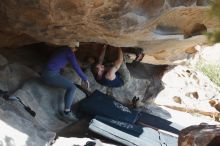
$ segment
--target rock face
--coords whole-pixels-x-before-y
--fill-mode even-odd
[[[199,67],[204,63],[216,65],[212,72],[212,76],[207,75],[214,81],[219,79],[216,78],[214,73],[216,72],[218,73],[219,60],[219,56],[216,54],[219,54],[219,44],[216,44],[212,46],[197,46],[196,48],[198,51],[195,56],[195,57],[190,60],[188,60],[190,65],[188,66],[177,66],[173,68],[165,73],[162,79],[162,84],[164,85],[164,89],[160,92],[156,98],[155,102],[160,105],[164,105],[177,110],[195,114],[196,113],[202,115],[208,116],[216,119],[214,120],[219,121],[220,114],[219,113],[220,110],[219,105],[220,95],[219,97],[220,90],[219,86],[213,83],[210,79],[197,69]],[[208,69],[208,65],[206,68]]]
[[[195,62],[199,60],[197,59],[201,59],[206,62],[210,64],[213,64],[220,65],[220,59],[218,55],[220,52],[219,47],[220,49],[220,43],[218,43],[212,46],[207,46],[203,47],[199,46],[196,47],[199,51],[195,56],[194,58]]]
[[[4,146],[9,145],[13,146],[22,145],[30,146],[41,145],[49,145],[55,137],[55,133],[42,126],[45,126],[38,123],[40,121],[34,118],[28,113],[24,110],[23,106],[16,101],[6,101],[0,96],[0,127],[1,131],[0,136],[0,145]],[[34,77],[38,77],[36,73],[23,65],[17,64],[8,64],[8,60],[1,55],[0,56],[1,63],[0,66],[0,89],[6,91],[15,92],[18,88],[20,86],[27,80]],[[24,103],[27,104],[26,100]],[[28,97],[30,96],[25,96]]]
[[[9,104],[2,104],[5,102],[0,99],[1,106],[0,111],[0,118],[1,116],[0,123],[1,132],[0,135],[0,144],[3,146],[9,146],[7,145],[14,146],[22,145],[25,146],[32,146],[41,145],[39,146],[48,145],[54,139],[55,135],[55,133],[47,130],[38,125],[34,122],[25,118],[18,114],[19,113],[14,111],[17,110],[9,107],[13,107]]]
[[[58,131],[63,127],[67,125],[64,121],[60,120],[58,114],[63,108],[63,98],[64,90],[60,89],[49,87],[42,83],[40,79],[39,74],[35,72],[29,68],[24,65],[16,64],[6,64],[0,71],[1,78],[0,85],[0,90],[8,91],[12,94],[21,98],[22,101],[29,106],[36,112],[36,117],[34,118],[37,122],[42,127],[48,130],[54,131]],[[11,106],[17,107],[17,111],[15,113],[23,115],[23,118],[32,119],[22,107],[17,102],[13,102]],[[76,101],[81,99],[86,96],[77,89],[76,96]]]
[[[8,91],[12,94],[21,98],[24,103],[26,103],[37,113],[36,118],[38,123],[43,127],[50,130],[54,131],[58,131],[68,124],[59,119],[59,112],[63,110],[63,104],[64,90],[62,89],[51,87],[44,84],[40,79],[40,75],[31,69],[24,65],[13,63],[15,64],[8,64],[4,64],[0,69],[1,80],[0,81],[0,89],[3,90]],[[116,89],[112,89],[112,95],[116,97],[120,101],[126,104],[129,104],[134,96],[138,96],[142,100],[145,96],[146,89],[151,85],[149,83],[151,79],[150,75],[148,79],[136,79],[132,77],[127,86],[124,86]],[[91,86],[91,91],[99,90],[106,93],[108,89],[102,86],[95,81],[90,69],[85,71],[89,79]],[[63,74],[65,76],[70,80],[76,83],[80,84],[81,80],[77,74],[70,68],[65,68]],[[85,94],[77,88],[74,101],[75,103],[85,98]],[[3,60],[7,60],[2,56],[0,59]],[[25,113],[21,108],[20,112]]]
[[[159,70],[153,66],[148,67],[144,64],[137,63],[128,65],[131,74],[135,75],[139,74],[139,76],[133,76],[130,81],[127,87],[123,87],[112,90],[112,94],[116,97],[116,99],[128,105],[132,99],[132,97],[137,96],[144,102],[138,109],[156,115],[174,122],[179,121],[183,123],[183,126],[187,126],[204,122],[211,124],[216,124],[213,119],[209,118],[206,120],[199,116],[194,117],[189,114],[191,111],[195,114],[202,111],[209,116],[216,112],[216,120],[219,120],[219,88],[214,85],[205,77],[191,68],[184,66],[177,66],[168,71],[163,76],[162,73],[168,67]],[[5,143],[9,141],[13,141],[18,145],[37,145],[33,142],[38,142],[43,145],[49,143],[54,137],[54,132],[56,132],[69,124],[66,123],[59,118],[59,111],[63,109],[63,98],[64,90],[47,86],[39,80],[39,75],[36,71],[32,70],[37,66],[42,63],[39,56],[35,53],[25,52],[22,57],[19,54],[20,59],[24,59],[26,61],[20,61],[26,65],[22,65],[18,63],[11,63],[12,61],[7,59],[1,55],[0,56],[1,63],[0,64],[0,89],[10,91],[10,93],[21,98],[24,103],[32,108],[36,113],[36,117],[34,118],[30,116],[18,102],[14,101],[7,102],[0,98],[0,125],[5,126],[1,129],[11,129],[14,125],[15,129],[19,129],[23,133],[17,133],[29,140],[22,143],[16,139],[14,135],[6,132],[0,134],[0,142]],[[96,89],[103,91],[105,93],[108,89],[96,83],[89,68],[84,72],[88,75],[92,92]],[[162,82],[165,88],[159,93],[156,99],[156,103],[164,106],[153,105],[146,104],[147,100],[146,97],[156,96],[159,91],[156,87],[159,87],[160,83],[160,77],[163,77]],[[76,83],[80,83],[80,79],[73,70],[67,67],[63,72],[64,76]],[[86,96],[80,90],[76,90],[75,103]],[[182,109],[188,113],[181,113],[169,108],[170,106],[177,107],[176,110]],[[8,53],[10,55],[6,57],[15,59],[14,53]],[[73,143],[73,139],[64,139],[64,141]],[[37,64],[33,61],[34,57],[32,57],[33,54],[39,63]],[[187,118],[190,122],[183,121],[182,117]],[[29,128],[34,129],[32,134],[30,134]],[[189,48],[188,52],[195,51],[190,49]],[[208,133],[211,139],[213,135]],[[22,122],[13,122],[17,120]],[[9,123],[9,126],[8,126],[4,123]],[[187,111],[187,108],[192,109]],[[192,121],[192,119],[196,120],[198,121]],[[25,53],[28,57],[26,58]]]
[[[14,37],[7,37],[8,43],[1,43],[0,45],[9,46],[20,45],[35,42],[46,42],[61,45],[68,45],[73,46],[75,41],[84,42],[92,42],[107,43],[114,46],[138,46],[144,48],[146,55],[142,62],[157,64],[174,64],[176,60],[180,60],[187,57],[189,54],[185,52],[186,49],[205,42],[207,40],[203,37],[199,36],[187,39],[184,39],[184,33],[191,36],[191,32],[195,33],[193,29],[196,24],[204,25],[209,31],[216,26],[216,21],[208,18],[206,14],[208,7],[209,0],[159,0],[155,1],[149,0],[112,0],[87,0],[83,1],[79,0],[55,0],[51,1],[43,0],[35,0],[31,1],[25,0],[1,0],[0,5],[0,19],[4,21],[0,21],[0,38],[3,38],[11,33]],[[166,28],[164,29],[155,30],[158,28]],[[168,35],[170,34],[177,34],[179,35]],[[179,31],[177,33],[173,30]],[[160,34],[157,33],[159,30]]]
[[[196,126],[191,126],[181,131],[178,141],[179,141],[179,146],[198,146],[196,145],[203,146],[216,146],[220,145],[220,127],[217,125],[198,125]]]
[[[2,63],[0,67],[0,89],[2,90],[9,91],[9,93],[20,98],[24,104],[29,106],[32,110],[36,112],[36,116],[33,118],[28,112],[24,110],[23,106],[16,101],[6,101],[0,98],[0,117],[1,129],[7,130],[0,134],[0,143],[4,146],[11,143],[15,143],[15,145],[25,145],[29,146],[36,145],[47,145],[53,140],[55,136],[55,132],[57,132],[69,124],[60,119],[59,112],[63,111],[63,102],[64,90],[62,89],[51,87],[44,84],[40,79],[39,74],[34,71],[26,66],[16,63],[7,63],[11,61],[9,61],[0,54],[0,60],[2,60]],[[122,87],[118,89],[113,89],[112,92],[113,96],[119,97],[115,99],[127,104],[129,104],[132,99],[132,97],[137,96],[142,100],[144,97],[150,81],[146,79],[139,79],[131,78],[130,82],[129,82],[127,87]],[[93,91],[97,89],[102,91],[106,93],[108,89],[96,83],[90,70],[85,70],[91,84],[91,90]],[[69,68],[65,68],[63,74],[65,76],[69,79],[76,83],[80,84],[80,79],[73,70]],[[75,99],[74,102],[77,102],[85,98],[85,94],[77,88],[75,95]],[[23,141],[19,140],[15,135],[19,135]],[[72,139],[70,144],[76,144]],[[20,132],[16,131],[19,129]],[[65,140],[66,142],[69,140]]]
[[[202,72],[197,71],[191,67],[181,66],[177,66],[171,70],[166,72],[162,79],[162,83],[164,84],[164,89],[160,92],[156,98],[155,103],[166,106],[173,109],[185,112],[192,113],[196,114],[195,113],[211,117],[218,121],[219,121],[219,117],[218,102],[220,98],[219,95],[220,90],[218,86],[217,86],[212,82],[211,82],[209,78],[201,73]]]

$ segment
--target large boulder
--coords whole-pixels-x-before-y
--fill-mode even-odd
[[[23,102],[28,105],[37,113],[36,116],[37,122],[43,127],[50,130],[54,131],[58,131],[67,125],[66,123],[61,120],[59,114],[63,109],[64,105],[63,101],[64,93],[64,89],[57,88],[49,86],[42,82],[38,73],[37,73],[28,67],[24,65],[14,63],[12,64],[7,64],[0,70],[1,80],[0,84],[1,90],[9,91],[9,93],[14,95],[20,97]],[[131,78],[127,85],[119,88],[113,89],[111,93],[117,100],[125,104],[130,104],[134,96],[140,97],[140,101],[143,100],[146,95],[146,91],[151,84],[150,83],[153,79],[149,74],[147,77],[139,79],[132,77]],[[85,71],[89,79],[91,87],[91,91],[99,90],[105,93],[110,89],[101,85],[96,82],[89,68]],[[81,80],[74,70],[68,67],[63,70],[63,75],[74,83],[80,84]],[[84,98],[85,98],[85,94],[81,90],[77,89],[75,96],[74,103],[76,103]],[[18,111],[24,114],[25,111],[20,107]]]
[[[13,95],[21,98],[21,100],[32,108],[32,110],[36,112],[36,116],[35,118],[40,125],[46,129],[57,132],[69,124],[71,124],[63,120],[60,114],[62,111],[63,113],[64,105],[64,90],[60,88],[57,88],[49,86],[44,83],[39,79],[41,78],[34,78],[27,81],[26,81],[24,85],[17,90]],[[77,89],[75,94],[75,98],[74,102],[76,102],[85,98],[85,94],[81,91]]]
[[[191,126],[184,129],[180,132],[180,135],[178,141],[178,145],[181,146],[198,146],[196,145],[203,146],[216,146],[220,145],[220,129],[219,125],[197,125],[195,126]]]
[[[19,87],[26,81],[31,78],[39,76],[38,74],[29,68],[24,65],[19,64],[15,63],[13,63],[5,66],[1,69],[0,70],[0,86],[2,90],[10,91],[11,92],[15,92],[18,88]]]
[[[209,46],[211,45],[207,46],[201,46],[197,45],[195,48],[196,48],[197,51],[198,49],[198,53],[196,53],[194,57],[190,60],[189,60],[191,65],[195,65],[194,66],[200,62],[201,64],[201,62],[206,64],[210,64],[219,66],[220,64],[220,58],[218,54],[220,53],[220,43],[216,43],[216,44]]]
[[[203,44],[207,39],[203,36],[198,36],[187,39],[184,39],[184,36],[190,37],[203,31],[211,30],[216,27],[217,21],[207,16],[209,0],[159,0],[155,1],[149,0],[123,0],[119,1],[115,0],[88,0],[84,1],[78,0],[55,0],[51,1],[43,0],[35,0],[31,1],[25,0],[1,0],[0,5],[0,19],[5,20],[0,23],[0,35],[3,40],[0,45],[7,46],[22,45],[22,39],[26,37],[23,41],[23,44],[35,42],[46,42],[54,44],[74,46],[76,42],[93,42],[106,43],[115,46],[137,46],[142,47],[147,55],[144,57],[143,62],[157,64],[176,64],[178,60],[186,58],[190,53],[186,50],[198,44]],[[8,38],[8,43],[4,43],[6,38]],[[11,33],[14,37],[8,37]]]
[[[37,125],[33,122],[21,117],[21,116],[17,114],[14,110],[9,110],[9,108],[3,110],[2,107],[3,106],[1,103],[0,114],[0,127],[1,131],[0,136],[0,142],[1,146],[9,146],[7,145],[14,146],[22,146],[20,145],[27,146],[34,146],[38,145],[41,146],[45,145],[49,145],[50,141],[51,143],[55,137],[55,133],[47,130],[43,128],[39,125]],[[12,105],[8,104],[6,105],[9,107]]]

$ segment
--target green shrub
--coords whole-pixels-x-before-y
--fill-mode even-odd
[[[207,76],[208,76],[210,80],[220,87],[220,65],[214,64],[210,64],[204,61],[205,60],[200,60],[198,64],[196,65],[197,69],[198,69],[202,72]]]
[[[211,17],[217,18],[218,21],[219,19],[218,24],[218,28],[215,28],[217,29],[213,31],[215,32],[207,33],[207,35],[210,41],[214,43],[219,42],[220,42],[220,0],[213,0],[211,3],[211,9],[210,11]]]

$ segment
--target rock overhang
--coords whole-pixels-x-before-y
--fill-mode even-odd
[[[5,20],[0,23],[1,29],[1,35],[3,39],[1,44],[4,46],[13,46],[37,42],[45,42],[58,45],[67,45],[71,46],[75,45],[75,42],[90,42],[105,43],[119,47],[139,47],[143,48],[146,55],[142,62],[154,64],[177,64],[190,55],[185,50],[199,44],[203,44],[207,42],[206,38],[201,35],[188,38],[183,37],[187,35],[190,36],[196,24],[204,25],[209,32],[211,30],[217,26],[217,21],[207,16],[210,0],[161,0],[157,1],[145,0],[138,0],[134,1],[130,0],[112,1],[94,0],[90,1],[62,0],[49,1],[43,0],[28,1],[24,0],[19,1],[3,0],[0,3],[1,8],[0,13],[0,19]],[[161,34],[156,33],[158,26],[165,28],[166,31]],[[4,38],[7,38],[7,43],[4,43]],[[176,27],[176,30],[171,29]]]

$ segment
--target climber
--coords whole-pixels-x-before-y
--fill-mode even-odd
[[[104,46],[99,57],[98,62],[94,67],[93,70],[94,76],[97,82],[101,84],[102,85],[109,87],[120,87],[124,85],[124,82],[122,78],[120,73],[118,71],[122,64],[123,60],[123,55],[121,49],[122,48],[118,48],[117,55],[116,55],[117,57],[115,61],[112,63],[103,65],[107,46],[108,45],[104,45]]]
[[[124,85],[129,82],[130,78],[130,74],[123,60],[123,55],[122,50],[121,48],[106,46],[108,45],[104,45],[104,47],[103,47],[99,57],[98,62],[92,69],[93,74],[95,79],[99,84],[109,87],[120,87]],[[116,56],[115,60],[111,63],[105,60],[107,62],[104,62],[105,55],[106,53],[106,49],[110,50],[109,51],[108,54],[111,54],[108,56]],[[142,53],[139,48],[138,52],[139,54],[136,53],[136,57],[135,61],[140,61],[143,57],[143,53]],[[129,51],[130,53],[132,49],[128,48],[123,48],[124,50],[128,52]],[[116,55],[114,54],[116,51]]]
[[[89,89],[89,82],[87,77],[83,72],[78,64],[74,53],[77,49],[75,47],[71,48],[66,46],[58,49],[58,51],[51,57],[49,61],[44,68],[41,75],[42,80],[47,84],[50,85],[61,88],[66,89],[64,100],[64,111],[61,112],[61,116],[66,120],[71,121],[76,121],[78,120],[76,116],[71,110],[72,103],[73,103],[76,86],[71,81],[60,74],[60,70],[65,67],[68,61],[70,62],[74,70],[75,70],[82,80],[81,85],[85,88]]]

